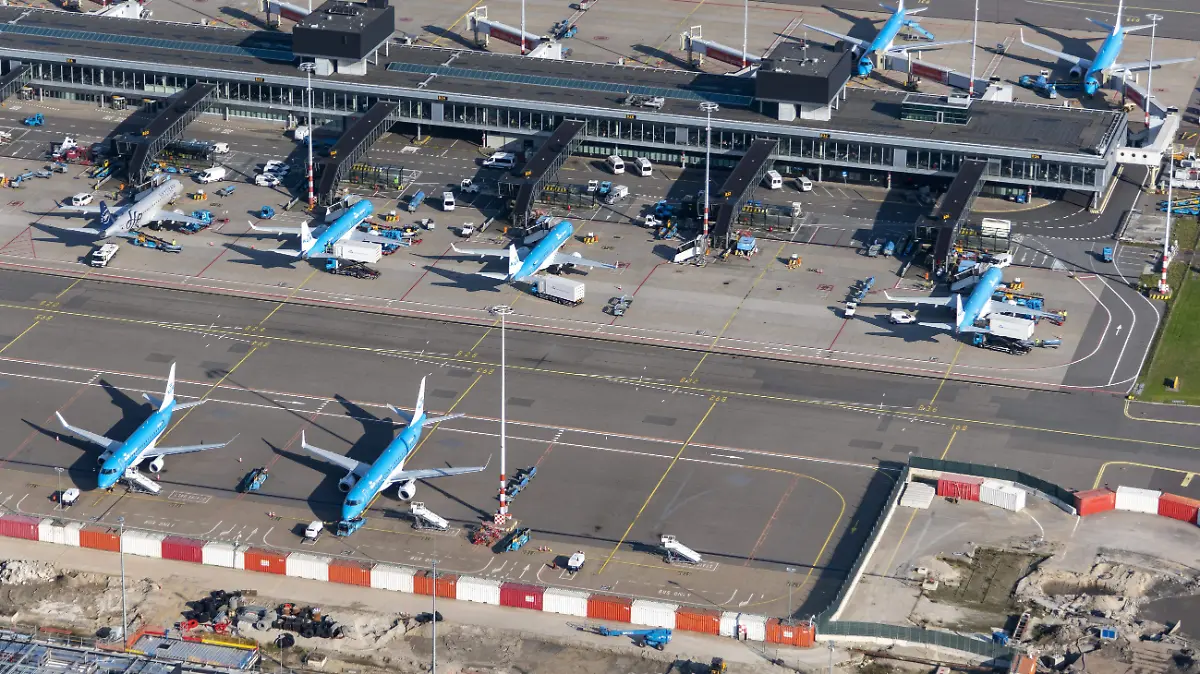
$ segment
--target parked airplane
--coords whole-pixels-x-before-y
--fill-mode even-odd
[[[103,200],[98,206],[86,206],[58,205],[59,210],[87,214],[98,214],[99,227],[74,228],[60,228],[69,231],[87,233],[103,238],[121,235],[153,222],[176,222],[198,224],[205,224],[204,222],[178,211],[168,211],[164,208],[175,201],[183,193],[184,187],[179,181],[172,179],[135,195],[133,202],[123,207],[111,210]]]
[[[1123,0],[1118,0],[1118,9],[1114,26],[1089,17],[1088,20],[1106,29],[1109,33],[1092,60],[1071,55],[1025,41],[1022,28],[1020,37],[1023,44],[1073,64],[1070,73],[1072,77],[1077,78],[1086,73],[1083,84],[1084,90],[1089,96],[1096,93],[1106,76],[1112,72],[1146,70],[1172,64],[1190,62],[1195,58],[1177,58],[1127,63],[1117,63],[1116,59],[1120,56],[1126,34],[1135,31],[1152,28],[1152,23],[1126,27],[1122,27]]]
[[[574,227],[569,221],[564,220],[555,226],[530,249],[526,250],[523,258],[515,243],[506,249],[459,249],[452,244],[453,249],[461,254],[473,256],[508,258],[508,273],[479,272],[479,275],[507,282],[526,281],[539,271],[552,267],[581,266],[617,269],[617,265],[590,260],[582,257],[579,253],[565,254],[558,251],[573,236]]]
[[[969,40],[919,43],[898,46],[894,44],[896,38],[904,27],[909,27],[932,40],[933,35],[924,30],[915,19],[909,17],[929,8],[905,9],[904,0],[899,0],[896,8],[881,4],[883,8],[893,12],[879,31],[874,39],[869,42],[808,24],[803,24],[809,28],[840,39],[851,44],[854,52],[860,59],[856,67],[856,74],[860,77],[867,77],[880,62],[884,56],[933,49],[955,44],[970,42]]]
[[[300,239],[300,249],[276,249],[274,252],[304,259],[331,257],[330,247],[338,241],[347,240],[381,244],[396,244],[396,240],[358,231],[357,227],[373,213],[373,204],[368,200],[362,198],[331,223],[318,228],[315,236],[307,223],[303,223],[298,227],[260,227],[250,223],[251,230],[277,234],[298,235]]]
[[[159,485],[138,471],[138,466],[147,459],[151,459],[147,467],[151,473],[157,474],[162,470],[164,457],[225,447],[229,442],[171,447],[157,447],[156,443],[165,432],[175,411],[187,409],[205,403],[203,399],[187,403],[177,403],[174,395],[176,365],[172,364],[165,392],[161,401],[148,394],[142,395],[157,408],[123,443],[70,425],[57,410],[56,416],[64,428],[82,438],[102,447],[104,451],[100,455],[101,468],[98,481],[101,489],[109,489],[122,479],[136,488],[155,493],[160,490]]]
[[[342,535],[350,534],[362,525],[363,515],[374,498],[393,485],[398,485],[398,494],[405,502],[415,497],[417,480],[485,471],[487,465],[479,467],[441,468],[404,470],[405,463],[418,444],[424,427],[463,416],[462,414],[452,414],[439,417],[427,417],[424,408],[425,378],[422,378],[415,409],[411,417],[389,405],[393,413],[408,420],[407,424],[373,463],[367,464],[308,444],[303,430],[301,447],[317,457],[348,471],[338,484],[340,490],[346,492],[338,532]]]
[[[1001,302],[994,302],[992,298],[997,288],[1003,281],[1003,269],[1011,264],[1012,259],[1011,255],[996,255],[991,262],[977,264],[976,271],[980,272],[979,277],[964,306],[961,294],[954,294],[943,297],[893,297],[889,294],[884,293],[890,301],[944,307],[954,307],[956,314],[955,324],[921,322],[917,324],[927,327],[959,333],[989,333],[988,328],[975,325],[993,314],[1013,313],[1022,316],[1027,316],[1058,319],[1060,315],[1021,307],[1014,307]]]

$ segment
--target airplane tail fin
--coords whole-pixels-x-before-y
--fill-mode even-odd
[[[420,385],[418,397],[415,406],[412,419],[419,422],[422,418],[424,414],[424,403],[426,379],[427,378],[423,377]]]
[[[109,227],[113,224],[113,216],[106,203],[107,202],[101,201],[99,205],[99,215],[100,229],[105,229]]]
[[[956,316],[955,325],[962,326],[963,317],[962,296],[957,294],[955,296],[955,304]]]
[[[315,238],[313,237],[306,221],[300,224],[300,241],[299,243],[301,255],[307,254],[312,249],[316,242]]]
[[[174,394],[175,386],[176,364],[172,363],[170,370],[167,385],[160,406],[160,408],[171,404],[175,398]]]
[[[516,245],[514,244],[509,246],[508,269],[508,273],[509,277],[515,277],[521,267],[521,261],[519,258]]]

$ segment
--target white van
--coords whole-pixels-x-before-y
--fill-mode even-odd
[[[92,194],[88,193],[80,193],[72,196],[70,201],[72,206],[77,207],[87,206],[92,202],[94,198]]]
[[[813,182],[808,178],[804,176],[798,176],[796,179],[796,185],[798,190],[802,192],[808,192],[813,190]]]
[[[634,164],[638,173],[642,177],[651,177],[653,168],[651,163],[646,157],[639,157],[635,159]]]
[[[215,154],[226,154],[230,152],[230,147],[228,143],[224,142],[215,142],[211,144],[212,150]]]
[[[782,188],[783,184],[783,178],[779,172],[772,170],[766,172],[763,182],[764,185],[773,190]]]
[[[618,175],[625,173],[625,166],[623,160],[618,155],[612,155],[606,158],[606,164],[613,174]]]
[[[456,205],[454,195],[452,191],[443,192],[442,198],[443,210],[448,212],[455,210]]]
[[[219,166],[216,167],[212,167],[196,174],[197,181],[201,183],[210,183],[226,179],[227,169]]]
[[[514,167],[516,162],[516,157],[514,153],[500,152],[496,152],[483,161],[483,166],[504,169],[510,169]]]

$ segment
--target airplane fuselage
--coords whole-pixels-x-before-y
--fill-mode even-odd
[[[570,222],[563,220],[549,231],[545,237],[538,241],[523,260],[520,268],[514,275],[512,280],[519,281],[527,279],[548,266],[548,260],[573,236],[574,228]]]
[[[1096,57],[1089,67],[1084,80],[1084,91],[1090,95],[1095,94],[1102,84],[1105,72],[1109,70],[1116,61],[1122,50],[1126,32],[1118,29],[1107,37],[1098,51]]]
[[[118,215],[113,216],[112,224],[106,227],[103,232],[104,237],[113,236],[136,229],[152,221],[162,209],[180,196],[183,190],[182,184],[176,180],[170,180],[155,188],[141,200],[132,204]]]
[[[959,330],[973,327],[976,321],[980,320],[997,288],[1003,281],[1003,269],[999,267],[991,267],[982,275],[964,304],[961,318],[957,326]]]
[[[315,237],[313,244],[309,249],[303,251],[302,256],[306,258],[312,253],[324,253],[333,244],[345,238],[364,220],[372,214],[373,206],[369,200],[363,199],[356,203],[346,212],[329,225],[319,236]]]
[[[377,494],[387,487],[389,477],[395,472],[402,469],[406,460],[420,440],[422,425],[427,416],[423,414],[414,418],[410,422],[383,451],[379,457],[349,491],[344,500],[342,511],[342,521],[350,521],[361,517]]]
[[[906,13],[905,9],[900,9],[888,19],[867,48],[867,52],[863,54],[856,68],[857,76],[864,77],[870,75],[874,67],[872,55],[879,57],[893,46],[895,39],[906,22]]]
[[[171,401],[155,412],[132,433],[102,464],[98,482],[101,489],[112,488],[121,478],[127,469],[135,466],[144,456],[151,451],[168,427],[175,405]]]

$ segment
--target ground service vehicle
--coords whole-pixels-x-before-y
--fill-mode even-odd
[[[226,179],[227,169],[218,166],[209,168],[200,173],[196,174],[197,181],[203,184],[210,183]]]
[[[98,268],[106,267],[119,250],[119,246],[114,243],[106,243],[94,251],[89,257],[89,265]]]
[[[515,167],[516,158],[513,153],[501,152],[496,152],[483,161],[483,166],[502,169],[509,169]]]
[[[583,283],[555,276],[537,276],[533,286],[533,293],[548,300],[571,306],[576,306],[583,302],[585,293],[585,284]]]

